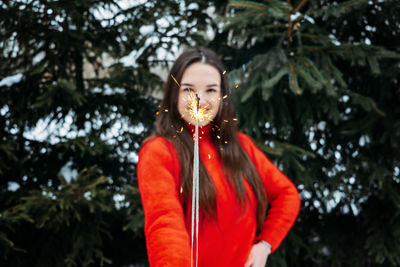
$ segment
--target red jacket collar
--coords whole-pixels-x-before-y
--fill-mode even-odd
[[[198,130],[199,132],[199,139],[202,140],[210,140],[211,138],[211,133],[212,127],[211,123],[210,123],[206,125],[201,127],[200,125]],[[195,126],[191,124],[187,123],[186,124],[186,125],[191,133],[193,138],[195,131]]]

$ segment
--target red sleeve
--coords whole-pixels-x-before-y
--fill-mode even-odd
[[[171,154],[170,144],[164,139],[159,137],[145,143],[139,153],[139,160],[137,169],[137,173],[140,193],[145,217],[145,231],[147,250],[150,266],[154,267],[183,266],[190,266],[190,238],[185,226],[184,215],[183,209],[179,199],[178,186],[174,176],[176,172],[173,160],[174,155]]]
[[[288,232],[294,223],[299,212],[300,206],[300,197],[296,187],[265,155],[264,153],[257,148],[249,137],[241,133],[239,135],[239,139],[243,147],[246,151],[256,168],[265,187],[269,206],[266,219],[265,218],[260,235],[255,238],[258,240],[264,240],[271,245],[271,252],[277,249]]]

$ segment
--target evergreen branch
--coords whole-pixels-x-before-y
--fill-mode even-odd
[[[264,144],[262,144],[258,143],[257,145],[261,148],[263,152],[270,155],[281,156],[282,156],[282,152],[283,152],[281,148],[271,148]]]
[[[298,17],[294,20],[293,24],[296,24],[297,23],[305,17],[304,13],[303,15],[302,15]]]
[[[306,33],[302,33],[302,35],[300,36],[310,39],[315,40],[319,40],[330,41],[331,39],[329,37],[325,36],[310,34]]]
[[[281,37],[282,35],[282,33],[266,33],[262,34],[262,37]],[[233,36],[238,38],[243,37],[243,35],[241,34],[236,34]],[[251,32],[254,33],[254,31]]]
[[[288,72],[286,67],[285,67],[280,70],[271,78],[264,81],[263,82],[262,87],[263,85],[264,89],[268,89],[274,87],[283,77],[283,76],[287,74]]]
[[[377,105],[377,103],[370,97],[364,96],[355,92],[351,91],[343,91],[346,92],[349,96],[353,97],[354,101],[359,104],[367,111],[373,110],[378,114],[383,117],[387,116],[386,115],[386,113],[380,109],[379,108]]]
[[[302,148],[301,147],[294,144],[286,143],[284,143],[275,139],[270,139],[267,141],[272,142],[277,146],[273,148],[272,148],[260,142],[256,142],[256,145],[260,147],[262,150],[268,154],[276,155],[281,157],[284,151],[288,151],[292,152],[295,156],[300,157],[298,156],[304,155],[308,156],[312,158],[316,158],[316,157],[315,153]]]
[[[325,65],[328,73],[332,73],[335,78],[343,88],[347,88],[347,84],[344,80],[343,78],[343,74],[333,63],[330,57],[325,55],[323,57],[325,61]]]
[[[228,17],[224,16],[226,17],[219,17],[214,20],[219,21],[229,21],[236,20],[240,20],[240,17],[238,16],[232,17]]]
[[[293,10],[292,9],[291,14],[294,14],[298,12],[301,8],[308,0],[302,0],[302,2],[300,2],[298,6]]]
[[[258,38],[259,37],[269,36],[273,37],[277,36],[281,36],[283,34],[280,32],[268,32],[260,34],[262,32],[272,29],[286,29],[287,26],[283,25],[267,25],[259,28],[255,28],[247,31],[246,35],[249,36],[253,35],[251,34],[256,34]]]
[[[255,3],[257,2],[248,1],[244,1],[242,2],[235,2],[231,3],[231,6],[242,7],[247,7],[256,9],[261,10],[265,10],[269,8],[263,4]]]
[[[301,89],[299,88],[297,80],[297,76],[295,72],[294,67],[292,63],[289,63],[290,73],[290,88],[292,88],[295,93],[299,95],[302,93]]]
[[[121,9],[123,8],[119,5],[115,3],[117,5],[118,5],[119,12],[115,13],[116,14],[112,17],[108,19],[101,19],[104,20],[115,21],[119,15],[120,17],[121,15],[126,16],[126,14],[132,14],[136,9],[140,8],[145,7],[146,3],[145,1],[144,3],[138,4],[129,8],[125,9]]]
[[[311,88],[321,89],[322,87],[322,83],[312,77],[305,69],[298,65],[296,65],[296,70],[297,72],[302,78],[310,87]]]
[[[309,16],[315,15],[313,16],[320,16],[324,14],[337,14],[334,12],[332,12],[332,10],[341,11],[348,9],[347,8],[361,3],[368,2],[368,0],[351,0],[344,3],[342,3],[338,5],[332,6],[333,5],[324,8],[311,10],[308,12],[305,13]]]
[[[287,34],[288,38],[287,45],[287,51],[289,54],[290,45],[291,41],[292,29],[292,22],[290,14],[288,17],[288,30]],[[291,6],[291,4],[290,0],[287,0],[288,7],[289,6]]]
[[[356,0],[354,1],[350,1],[346,4],[345,4],[341,7],[346,8],[347,8],[354,5],[364,2],[368,2],[365,0]]]
[[[400,59],[400,54],[393,52],[386,52],[383,47],[370,45],[368,46],[361,44],[358,45],[354,44],[343,44],[338,46],[334,45],[325,46],[325,47],[318,46],[314,46],[306,45],[301,47],[302,50],[313,53],[328,54],[340,56],[344,58],[348,56],[348,55],[353,56],[358,53],[355,53],[356,49],[361,49],[365,52],[371,55],[375,56],[379,58],[383,58]],[[317,36],[306,34],[301,35],[304,36],[317,39]]]
[[[257,87],[255,86],[253,86],[249,88],[241,98],[241,102],[245,102],[254,92],[255,90],[256,92]]]
[[[361,121],[357,123],[357,127],[354,127],[354,125],[348,125],[350,126],[345,125],[344,129],[339,131],[341,132],[340,133],[344,135],[355,135],[355,134],[363,132],[374,124],[378,118],[376,118],[370,119],[368,116],[368,120],[364,121]],[[348,128],[350,129],[347,129]]]
[[[326,79],[318,68],[312,60],[306,57],[302,57],[298,60],[302,62],[304,66],[312,71],[317,80],[322,82],[322,83],[326,85],[326,84],[330,83],[329,79]]]
[[[378,61],[377,62],[376,56],[368,55],[367,54],[367,59],[373,73],[375,74],[379,74],[381,73]]]

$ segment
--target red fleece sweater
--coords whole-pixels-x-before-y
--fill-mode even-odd
[[[260,234],[256,237],[256,198],[245,179],[245,187],[250,197],[244,209],[239,209],[236,204],[236,194],[232,189],[224,174],[221,162],[215,146],[211,141],[210,126],[206,126],[199,129],[199,148],[200,158],[214,183],[217,192],[216,201],[217,213],[216,218],[205,218],[200,222],[199,231],[199,267],[243,267],[252,246],[255,242],[262,239],[271,245],[272,251],[276,250],[292,226],[299,212],[300,202],[298,191],[291,181],[276,167],[270,162],[264,154],[257,148],[249,137],[242,133],[238,135],[240,142],[255,166],[263,182],[267,194],[269,209]],[[139,159],[137,171],[139,186],[145,217],[145,231],[147,250],[151,267],[166,266],[183,267],[190,266],[191,205],[189,200],[185,218],[181,202],[180,183],[180,165],[174,145],[162,137],[157,137],[144,144],[139,153]]]

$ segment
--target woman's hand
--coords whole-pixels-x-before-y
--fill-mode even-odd
[[[262,242],[258,242],[252,246],[250,253],[244,267],[263,267],[265,266],[270,252],[267,248]]]

